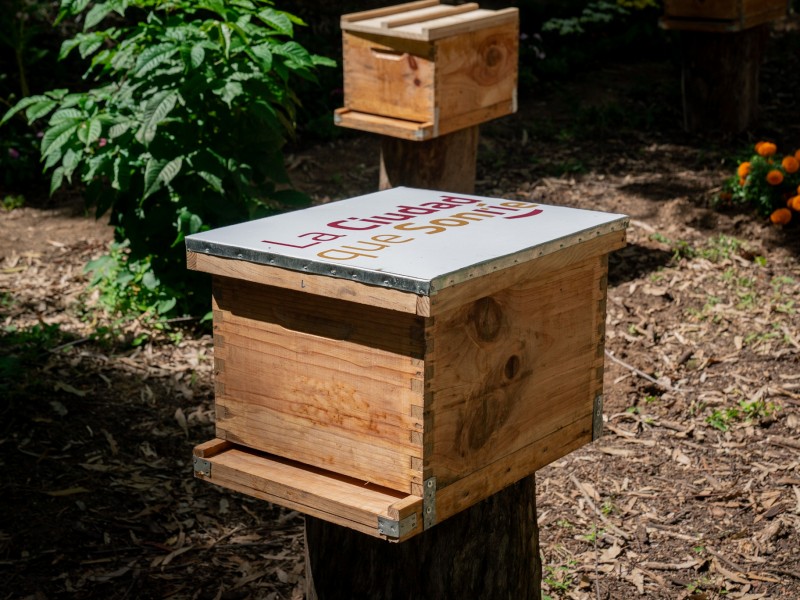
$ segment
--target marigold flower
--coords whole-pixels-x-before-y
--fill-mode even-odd
[[[767,182],[771,185],[775,186],[779,185],[783,182],[784,176],[782,172],[776,169],[773,169],[767,173],[766,178]]]
[[[790,210],[786,208],[779,208],[773,212],[770,216],[770,221],[777,225],[784,225],[790,222],[792,216]]]
[[[774,143],[768,142],[759,142],[755,147],[756,153],[763,157],[773,156],[777,151],[777,147]]]
[[[783,158],[781,165],[786,173],[791,174],[797,172],[800,168],[800,161],[792,156],[787,156]]]
[[[797,212],[800,212],[800,195],[791,198],[788,203],[788,208],[789,208]]]
[[[794,153],[794,157],[800,161],[800,149],[799,149]]]
[[[746,161],[740,164],[737,170],[737,172],[740,178],[746,177],[750,173],[751,163]]]

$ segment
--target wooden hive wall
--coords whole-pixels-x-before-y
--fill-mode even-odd
[[[421,483],[422,430],[423,325],[419,316],[223,277],[213,278],[217,437],[410,494],[412,484]]]

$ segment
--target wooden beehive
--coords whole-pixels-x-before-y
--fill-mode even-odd
[[[788,8],[787,0],[664,0],[664,15],[660,22],[663,28],[693,31],[724,32],[742,31],[785,16]]]
[[[607,254],[624,245],[626,218],[622,215],[406,188],[386,191],[187,237],[188,267],[213,274],[213,297],[217,438],[195,450],[195,473],[212,482],[377,536],[401,541],[489,496],[591,440],[600,428]]]
[[[335,112],[335,122],[339,125],[411,140],[426,140],[512,113],[517,109],[516,90],[517,86],[519,26],[517,9],[485,10],[472,3],[455,6],[439,4],[438,0],[423,0],[390,7],[345,15],[341,19],[343,34],[344,106]]]

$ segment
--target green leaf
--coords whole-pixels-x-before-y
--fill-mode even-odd
[[[143,122],[137,134],[137,140],[146,145],[154,139],[159,123],[165,119],[174,108],[179,97],[178,91],[170,90],[165,90],[155,95],[150,101],[146,107],[144,113]]]
[[[71,121],[65,121],[51,127],[46,131],[42,139],[41,146],[41,153],[44,158],[52,152],[59,150],[68,139],[74,135],[78,127],[78,123]]]
[[[100,138],[100,134],[103,133],[103,125],[101,124],[99,119],[91,119],[86,122],[86,139],[81,141],[88,146],[95,143]]]
[[[34,104],[26,110],[26,117],[30,123],[48,114],[50,111],[58,106],[58,102],[54,100],[44,100],[44,101]]]
[[[273,57],[270,48],[271,44],[266,43],[253,46],[251,50],[253,54],[261,63],[262,69],[266,72],[271,71]]]
[[[157,191],[161,186],[161,180],[158,178],[160,173],[167,161],[162,160],[160,161],[151,157],[148,161],[145,167],[144,180],[144,193],[142,201]]]
[[[296,42],[290,41],[283,44],[279,45],[273,47],[273,53],[286,57],[299,66],[305,66],[310,67],[314,65],[310,55],[306,49]]]
[[[114,10],[108,3],[101,3],[96,5],[86,14],[84,25],[84,31],[85,31],[93,27],[102,21],[108,14]]]
[[[17,104],[7,111],[0,122],[1,125],[10,119],[15,114],[34,104],[45,101],[49,102],[50,100],[46,96],[39,95],[35,96],[31,96],[21,99]]]
[[[68,149],[63,158],[62,163],[65,177],[70,181],[74,170],[80,163],[82,152],[76,152],[72,149]]]
[[[62,156],[59,153],[55,152],[47,155],[44,166],[44,172],[52,168],[62,160]]]
[[[81,43],[81,39],[76,37],[64,41],[61,46],[58,57],[59,60],[62,60],[67,57],[69,53]]]
[[[64,173],[64,167],[58,167],[53,173],[51,179],[50,192],[51,196],[61,185],[63,181]]]
[[[143,200],[147,198],[157,191],[164,185],[166,185],[178,174],[182,167],[183,157],[178,157],[170,161],[160,160],[151,158],[148,162],[145,169],[145,180]]]
[[[127,156],[120,154],[115,157],[113,167],[113,176],[111,184],[112,188],[118,190],[127,190],[129,185],[130,177],[129,164],[127,161]]]
[[[221,91],[218,92],[224,102],[229,106],[231,105],[232,101],[243,93],[243,88],[241,83],[234,81],[227,81]]]
[[[130,129],[133,124],[134,123],[130,120],[126,121],[117,123],[110,128],[108,132],[108,136],[112,139],[117,138],[122,135]]]
[[[141,77],[161,65],[177,52],[178,48],[171,42],[169,43],[163,43],[147,48],[139,57],[136,62],[134,73],[135,77]]]
[[[258,13],[257,16],[262,22],[271,27],[280,33],[289,36],[293,36],[293,26],[292,22],[284,12],[276,10],[272,8],[265,8]]]
[[[168,185],[181,170],[183,162],[183,157],[176,157],[165,165],[159,176],[164,185]]]
[[[192,48],[190,54],[191,64],[192,68],[197,68],[202,65],[205,58],[205,50],[201,44],[195,44]]]
[[[168,312],[174,308],[177,302],[177,298],[173,297],[171,298],[159,301],[156,305],[156,311],[162,315]]]
[[[203,8],[216,13],[221,16],[225,17],[225,3],[221,0],[205,0],[201,2],[199,8]]]
[[[142,278],[142,283],[146,289],[153,291],[157,289],[160,283],[159,279],[155,275],[152,270],[147,270],[144,274]]]
[[[197,174],[208,183],[210,184],[213,190],[219,193],[223,193],[224,191],[221,178],[213,174],[206,171],[199,171]]]
[[[247,12],[256,11],[256,5],[249,0],[230,0],[230,4],[233,6],[245,9]]]
[[[55,112],[48,121],[48,125],[52,126],[64,121],[81,119],[85,116],[81,110],[73,108],[67,108],[65,109],[61,109]]]
[[[95,34],[81,41],[78,47],[81,58],[86,58],[98,50],[102,45],[103,41],[103,37],[97,34]]]
[[[224,43],[224,53],[226,58],[229,58],[230,53],[231,37],[231,27],[226,23],[220,23],[219,27]]]
[[[313,62],[315,66],[332,67],[336,67],[338,63],[334,60],[320,55],[312,55],[311,57]]]

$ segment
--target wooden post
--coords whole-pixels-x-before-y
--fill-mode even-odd
[[[714,130],[735,133],[742,132],[755,124],[758,114],[759,77],[760,67],[768,34],[768,25],[764,24],[739,31],[725,32],[681,31],[682,64],[682,90],[684,117],[684,128],[688,131]]]
[[[394,544],[306,515],[306,600],[422,600],[442,598],[461,598],[473,600],[540,600],[541,572],[536,515],[534,476],[530,476],[405,542]]]
[[[399,186],[433,189],[459,193],[473,193],[475,185],[476,162],[480,127],[476,125],[425,141],[413,141],[387,136],[381,136],[381,149],[379,189],[383,190]]]

